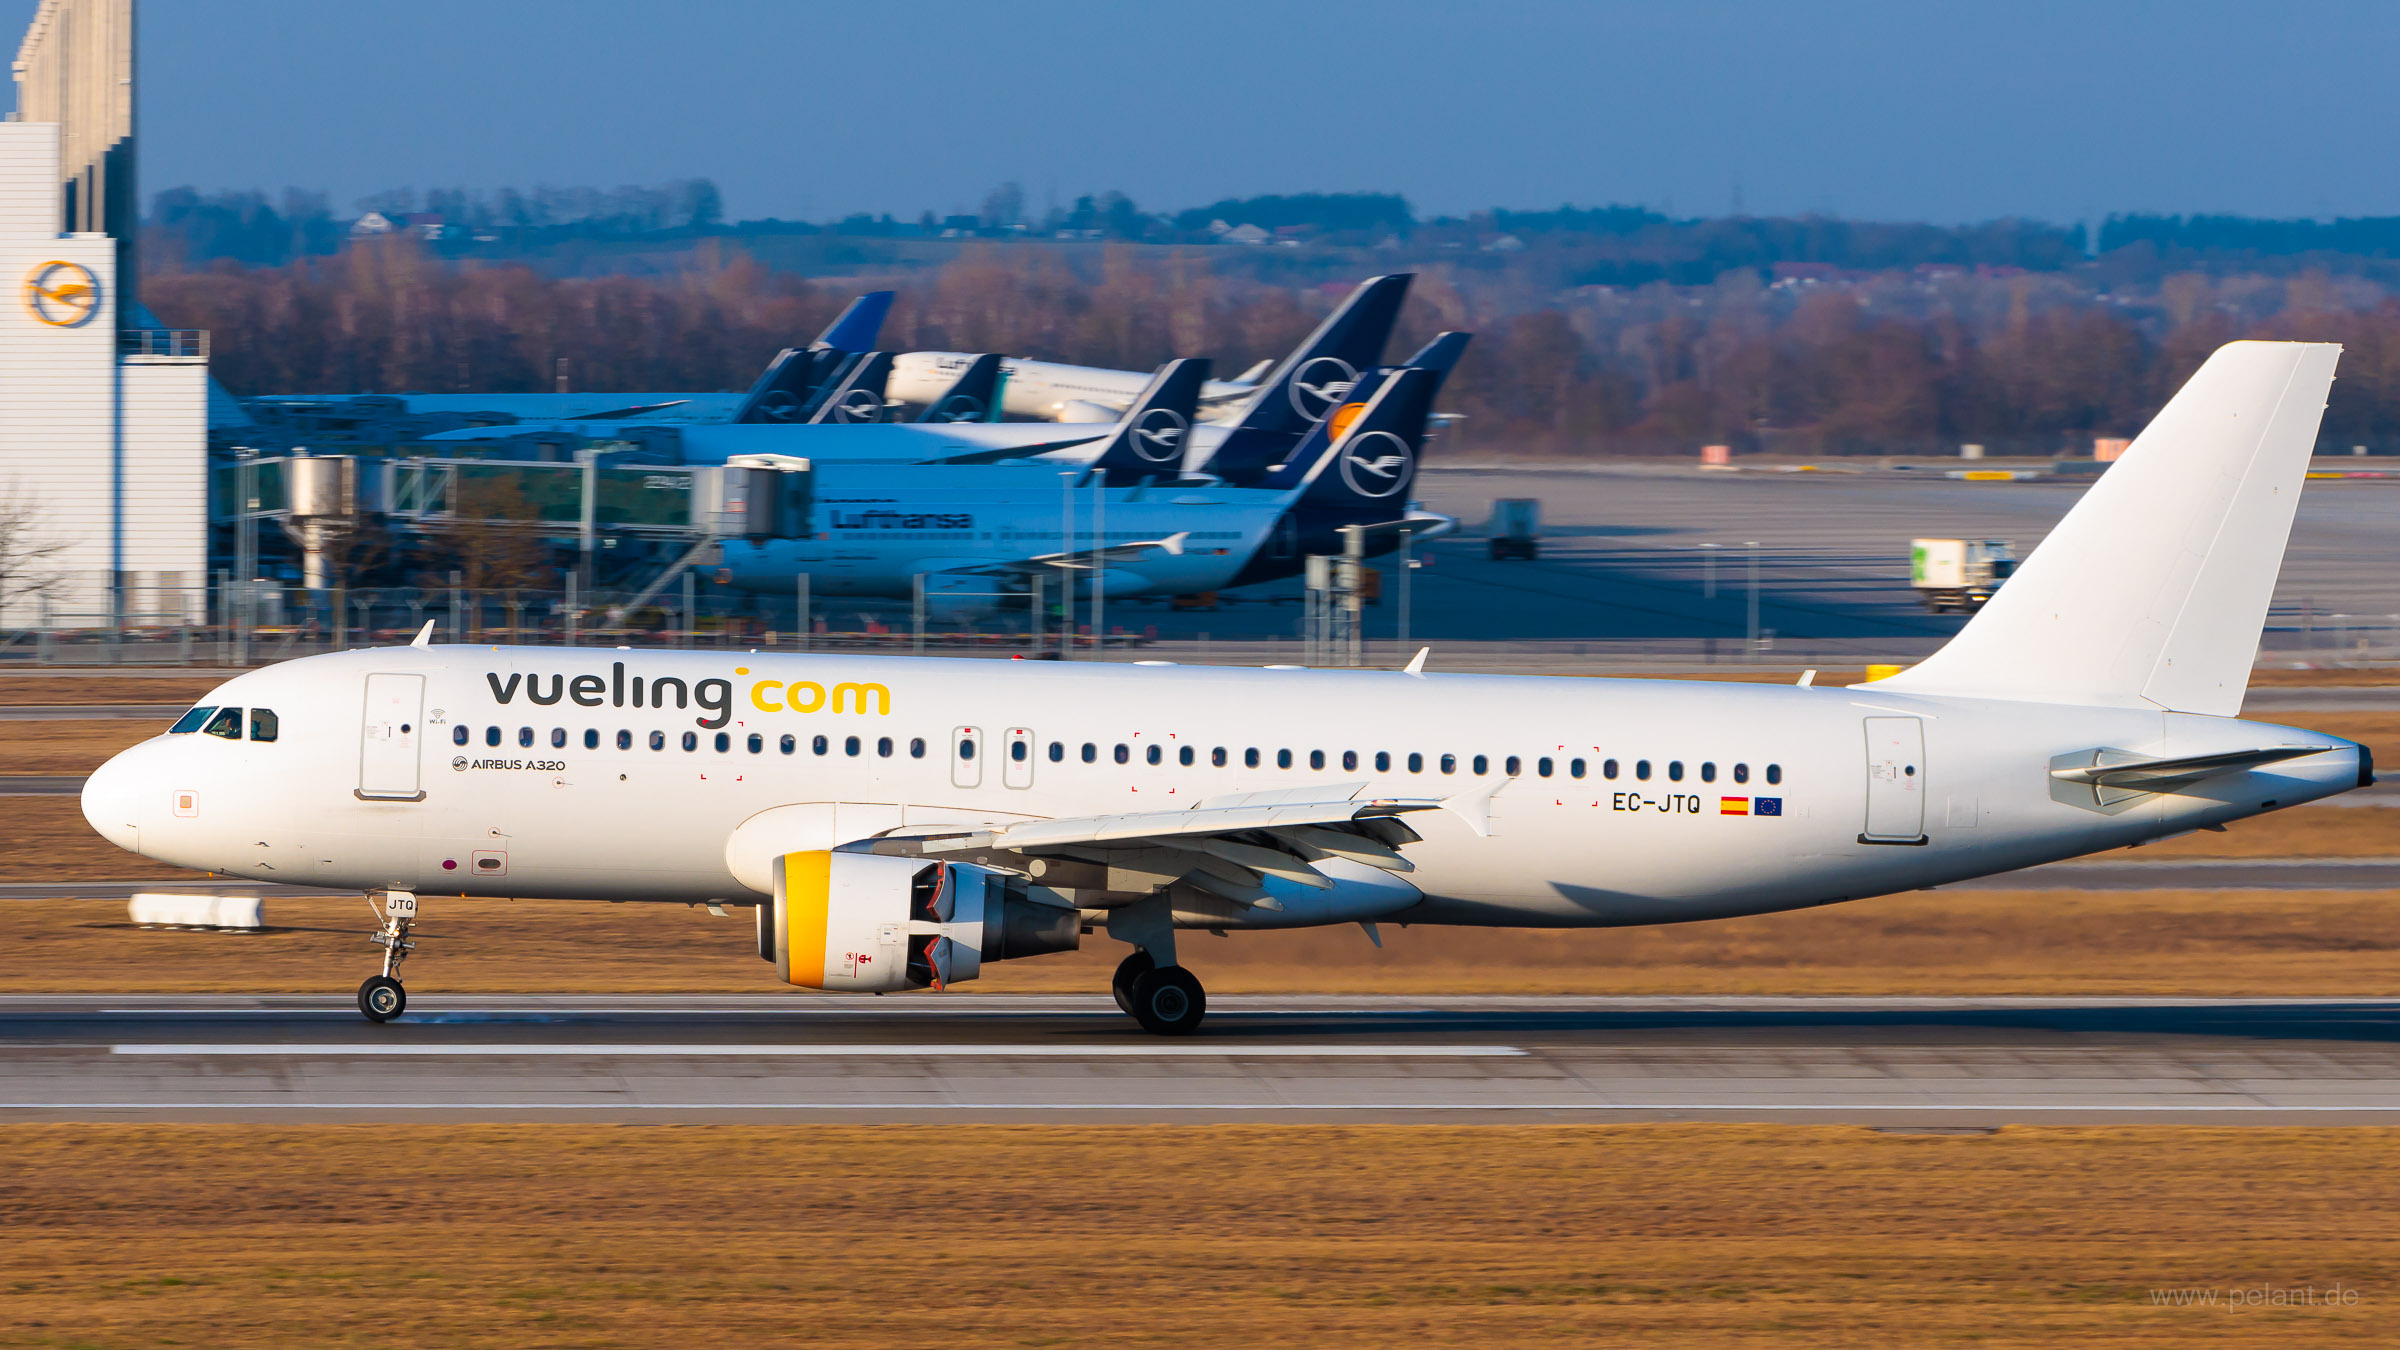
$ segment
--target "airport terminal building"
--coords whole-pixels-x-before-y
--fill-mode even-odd
[[[11,628],[171,625],[204,620],[207,594],[206,439],[208,380],[205,333],[157,328],[132,297],[131,8],[120,0],[46,0],[15,63],[19,110],[0,129],[0,275],[16,292],[0,311],[0,623]]]

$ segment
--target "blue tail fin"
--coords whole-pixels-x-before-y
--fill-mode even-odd
[[[893,354],[869,351],[858,356],[843,375],[823,392],[806,420],[814,424],[870,424],[882,421],[886,408],[886,388],[894,363]]]
[[[942,395],[912,419],[920,423],[958,423],[991,420],[1000,400],[1003,356],[985,353],[976,357]]]
[[[1445,331],[1437,335],[1416,353],[1400,364],[1406,367],[1426,370],[1433,373],[1429,397],[1438,397],[1443,384],[1462,356],[1473,334],[1461,331]]]
[[[1298,453],[1270,474],[1260,486],[1297,491],[1297,503],[1314,507],[1340,506],[1402,512],[1415,476],[1437,374],[1427,369],[1374,370],[1358,381],[1351,400],[1343,404],[1303,441]]]
[[[1196,414],[1200,389],[1211,377],[1212,363],[1204,358],[1182,358],[1165,363],[1133,403],[1092,462],[1092,469],[1113,486],[1175,478],[1180,475],[1188,430]]]
[[[864,294],[853,300],[819,336],[811,346],[813,351],[834,350],[846,352],[863,352],[873,350],[877,345],[881,327],[893,303],[895,291],[878,291]]]
[[[1206,466],[1206,471],[1237,484],[1253,482],[1264,469],[1285,459],[1302,438],[1349,395],[1360,374],[1378,365],[1413,276],[1395,273],[1366,280],[1262,381]]]

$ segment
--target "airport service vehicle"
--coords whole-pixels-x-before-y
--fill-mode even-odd
[[[1539,499],[1499,499],[1494,502],[1492,534],[1488,544],[1490,560],[1537,560],[1539,553],[1539,526],[1540,504]]]
[[[1911,584],[1927,607],[1935,613],[1952,612],[1972,613],[1982,608],[2016,568],[2014,553],[2005,541],[1919,538],[1911,540]]]
[[[2238,715],[2339,348],[2245,341],[2217,351],[1953,641],[1908,672],[1849,688],[1483,676],[1357,671],[428,645],[313,656],[238,676],[87,780],[83,812],[109,840],[163,862],[265,881],[363,889],[381,905],[384,967],[359,988],[361,1011],[381,1021],[406,1009],[398,974],[422,903],[509,896],[755,906],[759,955],[794,986],[856,993],[952,988],[991,963],[1076,947],[1089,929],[1131,945],[1113,990],[1144,1028],[1182,1034],[1201,1023],[1206,992],[1179,957],[1185,932],[1359,923],[1572,927],[1668,923],[1762,913],[1908,891],[2135,844],[2326,798],[2373,779],[2365,746]]]

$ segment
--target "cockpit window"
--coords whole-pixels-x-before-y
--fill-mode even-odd
[[[243,722],[241,709],[237,707],[226,707],[219,710],[202,729],[207,734],[231,740],[241,740]]]
[[[188,734],[198,731],[217,709],[213,704],[194,707],[181,716],[169,729],[168,734]]]
[[[250,732],[249,739],[255,742],[273,742],[277,740],[279,731],[279,719],[273,711],[255,707],[250,710]]]

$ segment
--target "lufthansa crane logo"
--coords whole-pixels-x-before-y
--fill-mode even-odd
[[[78,327],[90,321],[98,312],[100,297],[99,283],[93,272],[81,264],[65,261],[49,261],[37,266],[25,279],[25,297],[29,310],[37,320],[47,325],[66,328]]]
[[[968,423],[982,420],[986,411],[985,403],[971,395],[957,394],[944,399],[936,408],[930,420],[943,423]]]
[[[832,411],[832,421],[844,424],[862,424],[880,421],[883,410],[883,400],[874,390],[862,387],[855,387],[846,391],[837,399]]]
[[[1357,371],[1347,363],[1335,357],[1317,357],[1306,362],[1294,373],[1289,386],[1289,397],[1295,411],[1310,422],[1319,421],[1348,394],[1357,378]]]
[[[1164,408],[1152,408],[1141,414],[1132,428],[1131,447],[1137,456],[1147,463],[1165,464],[1179,459],[1188,422],[1175,410]]]
[[[1379,430],[1366,432],[1350,439],[1340,450],[1340,471],[1344,481],[1359,496],[1373,499],[1392,496],[1407,487],[1413,466],[1413,454],[1405,441],[1393,433]]]

